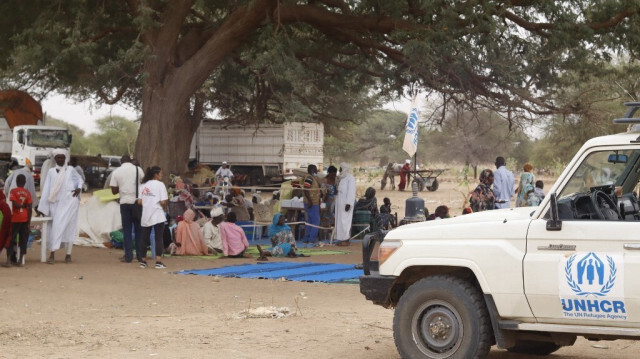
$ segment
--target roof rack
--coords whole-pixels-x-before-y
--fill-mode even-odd
[[[640,118],[635,118],[633,117],[635,113],[639,108],[640,110],[640,102],[627,102],[623,104],[628,107],[628,109],[624,116],[624,118],[618,118],[613,120],[613,123],[618,124],[640,124]]]

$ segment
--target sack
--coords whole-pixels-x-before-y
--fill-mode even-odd
[[[132,215],[135,221],[139,222],[141,221],[142,213],[142,206],[136,203],[135,202],[132,212],[133,212]]]

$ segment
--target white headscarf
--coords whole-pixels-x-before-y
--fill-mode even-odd
[[[346,176],[351,174],[351,168],[349,164],[345,162],[341,163],[340,162],[341,174],[340,172],[340,177],[342,178]]]
[[[65,160],[63,166],[56,165],[56,169],[58,170],[58,176],[49,195],[48,200],[53,203],[57,201],[58,194],[64,182],[66,176],[67,164],[67,155],[65,149],[54,149],[52,153],[54,160],[56,156],[61,155],[65,156]]]

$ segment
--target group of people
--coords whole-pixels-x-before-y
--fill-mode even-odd
[[[533,172],[532,174],[533,167],[530,163],[525,163],[520,177],[519,186],[515,188],[515,179],[513,173],[506,168],[506,160],[502,157],[497,157],[495,162],[496,170],[495,172],[489,169],[485,169],[480,173],[478,186],[471,192],[469,200],[471,211],[476,212],[510,207],[512,197],[516,195],[516,207],[537,206],[545,196],[544,191],[544,184],[541,180],[536,181]]]
[[[5,182],[4,188],[0,195],[0,212],[3,220],[0,226],[0,251],[4,249],[7,256],[7,260],[4,266],[16,265],[23,266],[25,262],[33,210],[35,208],[38,215],[51,217],[51,224],[47,239],[47,246],[50,252],[48,263],[53,264],[55,260],[55,253],[64,244],[66,251],[65,262],[70,263],[73,244],[77,234],[77,226],[78,210],[81,190],[84,183],[83,179],[74,168],[69,166],[66,150],[61,149],[53,150],[47,164],[42,168],[41,191],[41,198],[37,199],[33,176],[29,165],[19,169],[15,169]],[[9,201],[7,204],[5,191],[9,193]]]
[[[303,180],[304,207],[306,216],[305,233],[302,240],[306,245],[313,246],[317,244],[321,221],[320,208],[323,199],[325,204],[325,224],[335,223],[335,235],[336,245],[343,246],[349,246],[350,233],[356,195],[356,185],[355,178],[351,172],[350,166],[346,163],[340,163],[340,177],[337,176],[338,168],[331,166],[327,169],[327,176],[321,181],[317,178],[318,168],[313,164],[308,166],[306,175]]]

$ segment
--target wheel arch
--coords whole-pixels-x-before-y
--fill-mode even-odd
[[[452,265],[417,265],[406,267],[399,275],[389,293],[389,307],[395,307],[403,294],[410,286],[419,280],[430,276],[441,275],[450,275],[468,281],[480,291],[482,292],[485,305],[488,311],[495,343],[501,348],[506,348],[513,345],[513,339],[503,330],[499,326],[499,316],[496,305],[490,293],[484,290],[476,273],[470,266]]]

